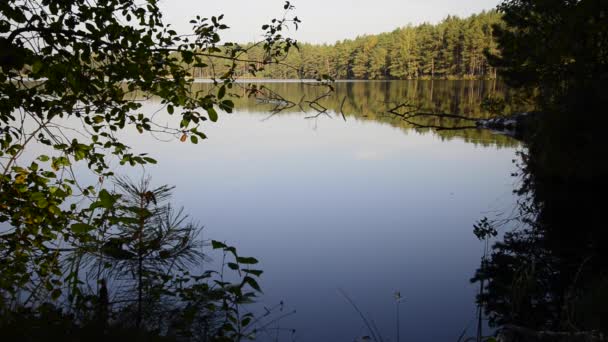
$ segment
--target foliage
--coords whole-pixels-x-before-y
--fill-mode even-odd
[[[435,26],[427,23],[416,26],[409,25],[387,33],[360,36],[354,39],[347,39],[328,45],[301,44],[299,49],[287,55],[281,64],[271,65],[257,73],[258,77],[282,79],[297,78],[317,79],[320,74],[327,74],[336,79],[454,79],[488,79],[496,77],[496,69],[488,63],[483,51],[497,52],[497,43],[494,36],[494,27],[502,25],[501,15],[495,11],[489,11],[463,18],[449,16]],[[254,60],[264,53],[260,48],[253,48],[246,54]],[[241,63],[235,73],[244,76],[248,76],[248,63]],[[197,77],[209,77],[208,69],[195,71]]]
[[[81,205],[93,201],[106,208],[111,207],[111,195],[102,189],[104,180],[112,175],[112,164],[143,165],[157,162],[145,153],[137,153],[124,143],[119,132],[131,128],[143,133],[160,132],[195,143],[206,137],[201,128],[208,121],[217,121],[219,111],[231,112],[234,105],[227,97],[234,82],[236,64],[247,50],[239,45],[221,41],[220,32],[228,27],[221,22],[222,16],[207,18],[197,16],[192,20],[193,34],[182,36],[165,24],[156,0],[149,0],[143,3],[132,0],[65,1],[53,0],[11,0],[0,3],[0,156],[2,160],[0,180],[0,222],[6,223],[0,235],[0,290],[5,304],[15,303],[19,289],[38,282],[54,298],[59,298],[65,280],[59,262],[63,247],[88,243],[100,227],[90,215],[92,210]],[[263,53],[259,66],[274,62],[297,43],[281,35],[284,26],[300,21],[284,17],[264,26],[265,38],[259,45]],[[192,68],[213,68],[205,62],[212,57],[222,59],[228,66],[221,75],[214,75],[214,90],[207,93],[192,92]],[[167,113],[179,117],[175,126],[160,125],[153,117],[140,112],[142,104],[132,96],[139,93],[160,97]],[[87,185],[78,183],[74,169],[84,167],[90,169],[100,179],[98,184]],[[284,7],[286,13],[293,8],[288,1]],[[250,71],[255,73],[258,67],[252,63]]]
[[[498,233],[496,229],[488,219],[487,217],[483,217],[477,224],[474,225],[474,231],[473,229],[474,234],[478,239],[482,240],[489,239],[493,237],[496,237]]]
[[[495,27],[497,39],[500,46],[500,53],[490,55],[492,63],[501,68],[508,81],[515,85],[543,87],[543,96],[553,100],[558,99],[574,88],[601,89],[601,82],[606,80],[606,66],[608,62],[608,38],[605,33],[608,29],[606,17],[607,6],[605,1],[597,0],[571,1],[567,0],[509,0],[503,2],[498,8],[502,14],[505,25]]]
[[[138,184],[126,179],[119,179],[116,183],[119,190],[118,194],[111,195],[115,200],[110,214],[104,209],[97,218],[101,228],[95,232],[94,238],[78,248],[68,260],[71,272],[77,272],[73,279],[81,280],[78,272],[88,271],[95,284],[106,283],[108,279],[116,280],[109,285],[123,290],[118,300],[135,303],[136,326],[141,327],[145,307],[148,311],[145,315],[148,319],[158,313],[153,313],[155,304],[159,303],[162,297],[172,292],[171,287],[183,281],[185,272],[203,262],[202,241],[196,240],[203,227],[186,222],[187,216],[183,215],[183,210],[175,211],[168,202],[172,188],[165,186],[150,188],[150,179],[142,179]],[[79,267],[74,264],[80,262],[81,257],[85,257],[85,263]],[[98,203],[93,203],[92,208],[98,207]],[[111,221],[118,224],[108,226]]]
[[[3,331],[19,333],[24,324],[34,326],[27,338],[35,340],[46,334],[65,337],[103,339],[119,336],[140,339],[204,339],[237,340],[253,333],[252,315],[239,313],[239,306],[252,300],[260,289],[257,280],[262,271],[252,268],[258,260],[238,255],[235,248],[216,241],[213,247],[222,251],[229,260],[218,272],[208,270],[195,276],[190,269],[203,261],[202,242],[196,238],[200,227],[185,222],[185,216],[166,203],[172,187],[150,188],[147,180],[137,184],[118,178],[118,193],[105,186],[116,164],[136,166],[157,163],[148,154],[135,152],[124,142],[122,132],[131,128],[141,133],[164,134],[182,142],[188,140],[195,144],[205,137],[203,124],[217,121],[219,112],[231,113],[235,104],[229,98],[235,82],[237,63],[249,62],[248,72],[254,74],[265,65],[278,62],[297,42],[281,35],[287,25],[300,23],[298,17],[286,18],[293,7],[286,1],[284,17],[262,27],[265,33],[263,42],[245,47],[221,41],[220,33],[228,27],[221,22],[223,16],[204,18],[197,16],[192,20],[192,35],[180,35],[164,22],[156,0],[141,2],[131,0],[63,1],[57,0],[10,0],[0,3],[0,221],[0,313]],[[160,124],[157,116],[144,114],[140,97],[159,97],[167,114],[175,116],[174,125]],[[193,91],[193,70],[215,70],[214,59],[225,64],[220,73],[210,71],[214,86],[206,92]],[[95,184],[83,184],[81,176],[87,168],[99,181]],[[236,271],[240,277],[224,278],[224,266]],[[257,60],[243,59],[254,48],[261,52]]]
[[[520,197],[517,229],[506,233],[494,246],[491,255],[477,272],[474,281],[487,282],[486,292],[478,298],[494,325],[514,325],[529,333],[544,332],[571,340],[576,333],[582,339],[593,340],[596,332],[606,333],[606,327],[598,322],[606,319],[605,280],[608,273],[608,250],[605,245],[607,232],[599,222],[598,214],[605,205],[596,198],[608,190],[608,162],[604,153],[606,145],[601,137],[607,122],[605,111],[608,105],[605,95],[608,73],[607,2],[592,0],[573,1],[563,0],[506,0],[499,7],[506,26],[496,29],[500,49],[496,54],[490,54],[491,62],[503,70],[507,82],[524,89],[538,91],[536,102],[540,112],[535,115],[534,124],[525,138],[526,148],[520,154],[521,183],[516,192]]]
[[[64,337],[102,339],[117,335],[121,341],[126,338],[169,340],[238,340],[253,335],[256,328],[253,313],[241,313],[242,305],[253,302],[261,289],[257,280],[263,271],[254,268],[258,260],[237,254],[236,248],[217,241],[211,241],[212,248],[224,254],[218,271],[203,269],[203,241],[197,238],[203,227],[187,222],[181,210],[175,211],[168,202],[172,188],[165,186],[151,188],[149,179],[143,179],[138,184],[123,178],[117,180],[117,193],[102,192],[99,200],[90,204],[92,222],[100,224],[100,229],[88,229],[86,224],[72,225],[91,232],[90,238],[75,246],[61,262],[70,283],[66,284],[67,296],[58,297],[52,302],[41,292],[22,293],[30,296],[32,305],[18,304],[9,309],[2,307],[4,319],[0,323],[4,331],[18,334],[18,327],[30,323],[49,321],[30,332],[32,340],[46,333]],[[235,274],[225,276],[224,268]]]

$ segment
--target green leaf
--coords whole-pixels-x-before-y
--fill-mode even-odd
[[[183,61],[188,64],[192,63],[194,54],[192,51],[184,50],[180,52],[181,53]]]
[[[213,107],[211,107],[207,109],[207,112],[211,121],[216,122],[218,118],[218,114],[217,113]]]
[[[51,296],[52,300],[56,300],[61,296],[62,292],[60,289],[55,289],[51,292]]]
[[[237,262],[241,263],[242,264],[257,264],[258,262],[258,260],[252,257],[237,257]]]
[[[157,164],[157,161],[155,159],[148,157],[143,157],[143,159],[147,162],[151,164]]]
[[[48,201],[45,199],[44,198],[37,200],[36,203],[39,208],[46,208],[48,205]]]
[[[173,114],[174,112],[174,107],[172,105],[168,105],[167,107],[167,111],[169,114]]]
[[[213,240],[211,242],[213,250],[214,249],[222,249],[228,247],[223,243],[219,241]]]
[[[263,292],[262,291],[259,285],[255,279],[248,276],[246,276],[245,278],[244,276],[243,282],[248,284],[254,289],[259,292]]]
[[[228,252],[229,252],[236,257],[237,257],[237,252],[235,247],[231,246],[227,247],[225,247],[224,250]]]
[[[116,198],[110,194],[107,190],[103,189],[102,189],[99,194],[99,201],[100,205],[107,209],[113,208],[112,207],[116,201]]]
[[[96,31],[97,31],[95,27],[95,26],[90,23],[86,23],[85,26],[89,32],[94,33]]]
[[[228,113],[232,113],[232,112],[234,108],[234,103],[230,100],[223,100],[219,105],[220,109],[221,109]]]
[[[36,60],[33,64],[32,67],[32,71],[33,73],[37,73],[42,69],[43,65],[43,64],[40,60]]]
[[[251,322],[252,318],[250,317],[246,317],[241,321],[241,325],[244,327],[245,327]]]
[[[71,229],[74,232],[80,234],[84,234],[89,232],[90,231],[95,229],[96,228],[88,224],[80,223],[74,223],[76,224],[72,224]]]

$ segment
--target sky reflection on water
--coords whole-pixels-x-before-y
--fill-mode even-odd
[[[429,341],[455,340],[475,315],[474,297],[476,288],[468,282],[480,260],[483,246],[472,233],[472,225],[478,218],[512,210],[515,198],[512,193],[515,149],[477,146],[460,140],[442,141],[432,133],[421,134],[370,121],[328,119],[306,120],[302,114],[280,115],[264,122],[262,113],[237,113],[225,116],[204,131],[210,138],[197,145],[175,142],[165,143],[135,134],[128,138],[136,150],[150,152],[160,163],[146,170],[156,184],[176,185],[175,204],[183,205],[192,218],[205,226],[204,237],[226,241],[236,246],[241,254],[258,257],[264,272],[261,283],[264,293],[262,304],[270,306],[283,300],[287,308],[298,312],[280,321],[280,328],[296,329],[296,341],[351,341],[368,333],[356,312],[337,291],[342,288],[376,324],[386,340],[395,340],[395,314],[394,291],[399,289],[406,302],[401,304],[401,340]],[[125,169],[134,178],[142,174],[140,169]],[[149,110],[158,105],[149,102],[145,108]],[[283,339],[291,339],[290,334],[282,333]]]

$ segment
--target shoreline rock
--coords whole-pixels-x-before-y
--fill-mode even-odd
[[[519,113],[506,117],[499,117],[487,119],[481,119],[476,121],[476,126],[481,129],[488,129],[500,134],[508,135],[519,140],[523,138],[525,132],[528,131],[531,121],[539,114],[534,112],[525,112],[523,113]]]

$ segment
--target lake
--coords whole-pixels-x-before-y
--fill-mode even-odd
[[[486,97],[504,99],[509,111],[519,110],[512,94],[496,81],[398,81],[392,82],[337,82],[334,93],[318,101],[329,111],[319,116],[306,101],[324,93],[322,88],[300,83],[270,83],[265,85],[284,98],[300,105],[272,114],[277,101],[269,103],[245,97],[236,100],[235,113],[221,115],[217,123],[205,125],[203,130],[208,138],[197,145],[181,143],[177,138],[168,143],[134,133],[127,138],[136,151],[148,152],[160,162],[144,171],[153,176],[153,184],[175,184],[175,203],[184,207],[192,219],[205,225],[203,238],[221,240],[237,247],[240,254],[257,257],[264,272],[260,280],[264,293],[253,310],[263,314],[262,305],[272,307],[283,301],[283,312],[275,310],[273,317],[296,311],[267,326],[258,336],[263,340],[351,341],[369,334],[362,319],[342,293],[346,293],[366,317],[376,325],[385,341],[396,341],[397,332],[395,290],[401,293],[399,332],[401,341],[456,341],[466,327],[468,336],[474,336],[477,286],[469,281],[479,264],[485,246],[473,235],[473,223],[485,216],[493,218],[509,215],[516,205],[513,159],[521,145],[513,139],[487,131],[473,130],[436,132],[426,129],[414,129],[399,118],[385,112],[400,102],[414,103],[429,110],[481,117],[491,116],[480,107]],[[150,99],[144,103],[144,111],[150,115],[160,108],[160,102]],[[137,168],[121,170],[136,178],[144,172]],[[201,89],[210,85],[198,84]]]

